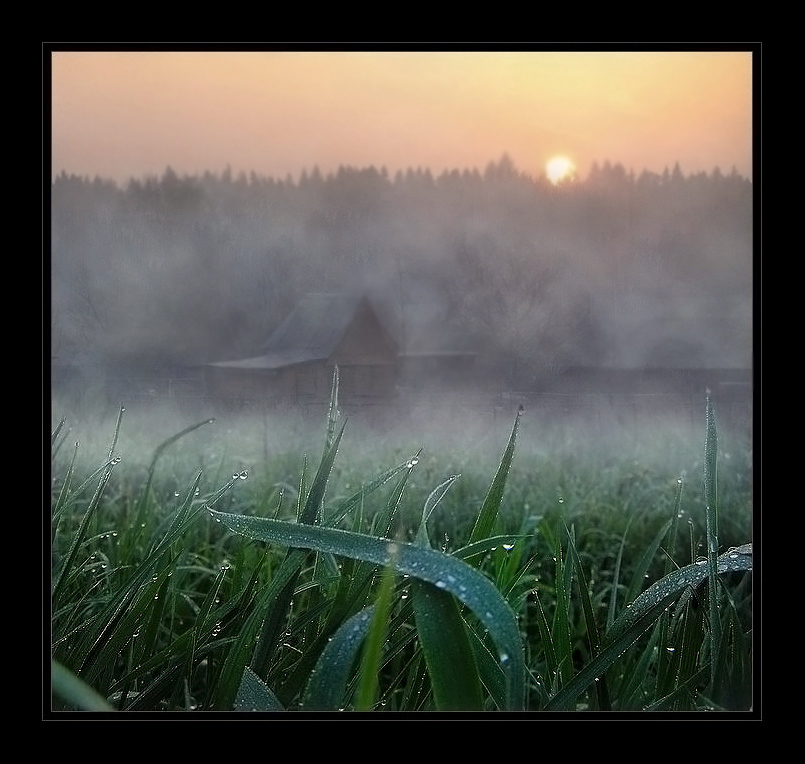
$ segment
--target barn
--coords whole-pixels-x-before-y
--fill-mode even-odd
[[[365,295],[314,293],[303,297],[292,311],[268,338],[255,357],[212,363],[206,367],[206,387],[211,395],[232,400],[306,404],[326,403],[330,394],[334,366],[339,367],[339,399],[346,402],[369,404],[387,399],[394,394],[398,368],[399,347],[391,333],[387,330],[371,302]]]

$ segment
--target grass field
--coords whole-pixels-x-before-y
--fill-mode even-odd
[[[428,429],[396,423],[379,433],[336,413],[307,422],[229,416],[213,421],[136,410],[66,421],[54,403],[51,487],[51,586],[52,695],[47,710],[170,712],[218,711],[359,712],[532,712],[747,711],[753,707],[752,640],[752,557],[753,477],[750,436],[718,431],[718,413],[703,401],[699,433],[670,420],[587,429],[581,421],[548,427],[528,410],[490,421],[443,418]]]

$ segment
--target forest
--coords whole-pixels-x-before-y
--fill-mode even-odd
[[[50,204],[50,366],[130,363],[198,364],[253,355],[271,331],[307,292],[359,291],[369,295],[405,350],[429,346],[468,347],[514,360],[534,378],[570,365],[750,367],[752,362],[753,182],[732,171],[685,175],[678,164],[662,173],[626,171],[618,162],[595,165],[586,178],[556,184],[521,172],[506,154],[483,170],[455,170],[435,175],[423,167],[390,174],[386,169],[343,167],[325,176],[317,168],[283,179],[229,171],[180,176],[168,166],[161,177],[132,178],[125,184],[62,173],[52,180]]]

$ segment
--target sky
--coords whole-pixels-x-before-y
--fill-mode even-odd
[[[277,51],[195,51],[178,49],[171,51],[51,50],[51,171],[125,182],[132,177],[161,176],[168,166],[180,175],[229,170],[281,178],[317,168],[325,175],[341,166],[386,168],[389,173],[420,167],[438,175],[445,170],[483,169],[507,153],[519,171],[540,177],[551,159],[565,156],[573,173],[584,179],[593,163],[619,163],[633,172],[670,170],[678,162],[684,174],[733,170],[751,179],[753,154],[752,52],[727,50],[640,52],[636,50],[579,51]]]

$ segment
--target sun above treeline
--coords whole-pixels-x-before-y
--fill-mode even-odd
[[[555,185],[562,181],[569,180],[575,176],[576,172],[576,167],[572,160],[564,156],[553,156],[546,164],[546,174],[551,183]]]

